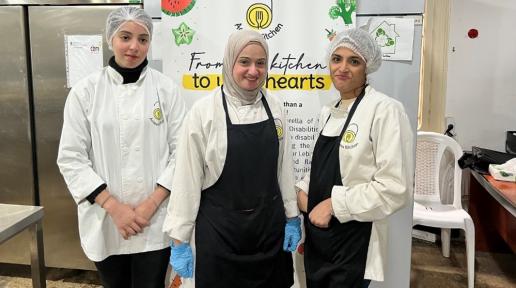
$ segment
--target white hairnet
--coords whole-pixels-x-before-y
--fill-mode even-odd
[[[381,65],[382,59],[382,54],[381,49],[373,37],[366,31],[360,28],[351,28],[343,31],[337,34],[334,39],[330,44],[328,51],[328,60],[336,49],[341,47],[345,47],[357,54],[366,62],[366,74],[372,73],[378,70]]]
[[[146,29],[149,34],[150,40],[152,36],[153,26],[152,18],[142,9],[138,7],[132,6],[124,6],[112,11],[108,16],[106,22],[106,40],[108,44],[110,49],[112,49],[112,40],[114,36],[118,31],[121,26],[128,21],[132,21],[140,25]]]

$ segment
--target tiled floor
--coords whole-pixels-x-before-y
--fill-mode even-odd
[[[445,258],[441,256],[440,248],[437,244],[414,240],[412,254],[411,287],[420,288],[444,288],[467,287],[467,275],[464,243],[459,241],[452,242],[450,258]],[[516,254],[496,254],[477,252],[476,257],[476,277],[475,287],[482,288],[503,288],[516,287]],[[101,287],[96,273],[92,271],[83,271],[63,269],[47,269],[47,288],[86,288]],[[7,265],[0,265],[0,288],[20,288],[31,287],[29,266]]]

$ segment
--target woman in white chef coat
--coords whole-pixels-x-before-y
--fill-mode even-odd
[[[174,177],[174,185],[164,229],[175,241],[172,250],[171,265],[181,277],[193,277],[193,257],[189,242],[195,227],[195,286],[199,288],[210,287],[290,287],[293,283],[293,268],[291,252],[295,250],[301,236],[299,213],[294,186],[292,158],[284,114],[281,103],[262,88],[266,78],[268,65],[268,47],[262,35],[255,31],[243,30],[233,33],[229,38],[225,51],[223,66],[224,85],[196,103],[186,116],[177,153],[177,167]]]
[[[361,29],[350,29],[338,34],[330,45],[328,52],[330,74],[333,84],[340,95],[339,99],[322,108],[319,124],[320,133],[313,151],[310,174],[297,184],[299,208],[305,213],[305,269],[308,288],[357,287],[369,287],[370,280],[383,281],[386,259],[388,225],[386,218],[406,204],[412,191],[414,140],[411,126],[401,103],[377,91],[367,84],[367,75],[376,71],[381,65],[381,50],[370,34]]]
[[[114,53],[107,66],[74,85],[67,98],[64,110],[64,119],[57,163],[71,193],[78,206],[79,229],[82,247],[87,257],[95,263],[104,287],[163,287],[170,253],[169,243],[170,239],[162,230],[170,190],[173,186],[172,177],[175,164],[174,156],[179,129],[186,112],[184,102],[179,96],[178,87],[161,73],[149,67],[146,58],[152,35],[152,19],[140,8],[127,6],[112,11],[106,20],[106,37],[110,48]]]

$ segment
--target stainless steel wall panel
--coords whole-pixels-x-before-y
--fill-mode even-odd
[[[93,264],[85,257],[80,245],[77,220],[77,207],[68,191],[56,164],[57,152],[61,131],[64,105],[69,90],[66,86],[66,76],[64,35],[85,35],[104,34],[105,20],[110,11],[120,6],[29,6],[29,18],[31,49],[33,72],[34,97],[36,128],[36,138],[38,162],[39,187],[41,203],[45,208],[44,229],[45,256],[47,266],[56,267],[88,269],[94,269]],[[103,43],[104,65],[112,54],[108,49],[107,43]]]
[[[29,95],[28,88],[26,47],[23,8],[19,6],[6,7],[0,5],[0,27],[9,27],[9,29],[2,29],[2,33],[5,38],[0,47],[2,54],[0,58],[0,203],[32,205],[34,189],[32,171],[32,151],[30,139]],[[30,252],[25,248],[30,246],[30,238],[28,233],[23,233],[0,245],[0,262],[24,264],[30,264]]]

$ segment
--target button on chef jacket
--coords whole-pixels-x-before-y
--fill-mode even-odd
[[[93,261],[100,261],[111,255],[137,253],[167,248],[170,239],[161,229],[166,214],[167,200],[162,203],[143,232],[124,240],[107,212],[98,205],[89,203],[85,198],[102,184],[106,184],[110,194],[119,201],[132,206],[136,206],[149,196],[159,184],[170,190],[174,186],[172,177],[175,164],[175,151],[179,130],[186,113],[184,102],[180,97],[178,87],[168,78],[161,73],[149,67],[143,70],[138,81],[134,83],[122,84],[123,78],[116,70],[108,66],[84,79],[72,88],[67,98],[64,110],[64,121],[57,162],[69,189],[78,207],[79,229],[82,248],[89,259]]]
[[[185,242],[190,242],[200,204],[201,191],[213,185],[221,175],[227,153],[227,138],[225,114],[222,102],[221,88],[218,88],[207,96],[197,101],[186,116],[178,145],[176,162],[177,168],[174,175],[174,184],[163,229],[173,238]],[[299,215],[294,185],[292,155],[285,117],[281,104],[276,97],[264,92],[266,98],[273,116],[279,136],[278,180],[284,205],[286,217],[294,217]],[[228,105],[228,113],[232,124],[247,124],[265,121],[268,117],[261,100],[262,96],[260,92],[255,102],[248,105],[243,105],[238,98],[226,94]]]

